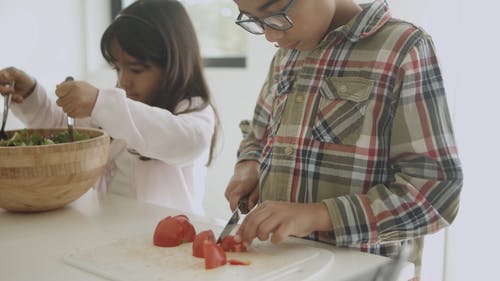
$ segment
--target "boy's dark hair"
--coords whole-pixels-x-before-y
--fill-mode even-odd
[[[121,48],[129,55],[141,61],[149,62],[159,66],[164,69],[164,73],[159,92],[155,94],[150,105],[162,108],[174,113],[179,102],[186,99],[190,101],[194,97],[200,97],[205,102],[200,107],[177,113],[178,114],[201,110],[210,105],[216,114],[216,125],[212,141],[209,159],[207,165],[211,163],[219,125],[219,121],[203,72],[203,66],[196,34],[191,21],[183,5],[176,0],[139,0],[122,10],[104,32],[101,39],[101,51],[105,60],[111,64],[116,60],[113,56],[111,47],[114,40],[118,42]]]

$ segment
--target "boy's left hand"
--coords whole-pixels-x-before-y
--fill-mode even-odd
[[[282,242],[289,236],[303,237],[308,235],[314,231],[327,231],[331,230],[332,226],[327,208],[323,203],[297,203],[270,201],[265,201],[246,216],[235,236],[235,240],[240,241],[247,245],[251,244],[255,237],[262,241],[268,240],[270,236],[272,244],[278,244]]]
[[[76,118],[80,118],[89,117],[91,114],[98,96],[98,89],[92,85],[86,82],[82,81],[69,81],[58,84],[55,91],[58,98],[56,102],[58,106],[62,107],[63,111],[71,117]]]

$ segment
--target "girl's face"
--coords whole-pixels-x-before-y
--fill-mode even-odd
[[[267,40],[284,48],[306,51],[313,50],[325,35],[333,19],[336,7],[336,0],[297,0],[291,7],[287,15],[293,20],[293,26],[291,29],[284,31],[275,30],[266,26],[264,32]],[[272,14],[283,10],[290,2],[290,0],[234,0],[238,6],[240,11],[250,17],[262,18]]]
[[[124,51],[116,40],[112,43],[111,47],[112,55],[117,60],[113,62],[113,66],[117,73],[118,79],[117,86],[125,91],[128,98],[148,104],[152,102],[155,94],[159,91],[164,71],[160,66],[148,62],[140,61],[130,55]]]

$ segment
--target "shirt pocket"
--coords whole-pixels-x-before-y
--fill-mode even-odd
[[[359,77],[330,77],[323,80],[319,89],[320,94],[317,113],[312,131],[312,135],[315,140],[322,142],[350,145],[354,145],[360,136],[364,118],[374,82],[371,80]]]
[[[288,95],[292,89],[293,82],[291,78],[283,79],[277,83],[277,87],[273,96],[272,107],[272,113],[270,119],[269,126],[269,130],[270,136],[275,136],[279,128],[281,120],[285,106]]]

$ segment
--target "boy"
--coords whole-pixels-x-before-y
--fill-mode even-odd
[[[432,40],[423,30],[409,23],[393,19],[385,1],[377,0],[369,4],[358,5],[352,0],[234,0],[241,12],[236,23],[251,33],[262,34],[279,48],[274,57],[268,75],[257,102],[253,119],[238,150],[238,162],[225,194],[233,211],[241,197],[249,195],[249,208],[259,204],[242,222],[237,238],[249,245],[254,238],[280,243],[288,236],[297,236],[387,256],[394,257],[404,243],[414,246],[414,254],[411,259],[419,276],[423,236],[451,225],[457,213],[462,182],[462,171],[456,148],[441,75]]]

